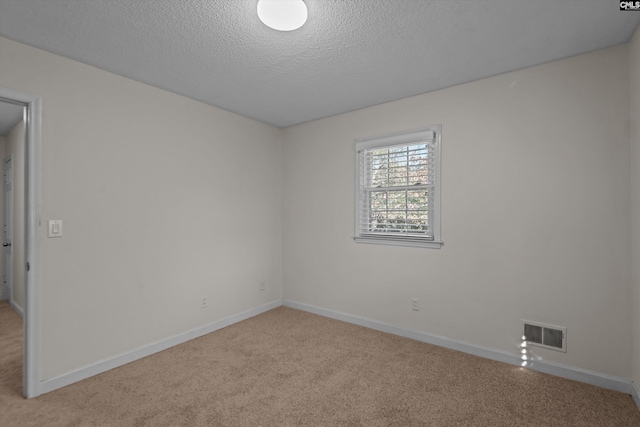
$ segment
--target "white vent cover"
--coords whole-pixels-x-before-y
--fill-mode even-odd
[[[531,345],[559,351],[566,352],[566,328],[557,326],[523,320],[523,340]]]

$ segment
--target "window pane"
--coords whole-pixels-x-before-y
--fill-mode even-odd
[[[409,190],[407,193],[407,221],[408,229],[426,232],[428,227],[428,191],[424,190]]]
[[[430,165],[428,143],[414,145],[401,147],[394,147],[370,150],[366,153],[367,158],[366,165],[371,174],[369,182],[373,188],[414,185],[423,184],[428,184],[428,178]]]
[[[369,231],[425,233],[428,231],[428,192],[424,189],[420,190],[378,191],[370,191],[369,200]]]

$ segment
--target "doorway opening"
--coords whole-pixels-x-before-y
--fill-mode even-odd
[[[22,110],[22,119],[17,126],[16,133],[23,132],[22,145],[7,157],[3,155],[3,195],[9,192],[8,196],[13,203],[12,217],[7,219],[8,230],[3,230],[3,260],[8,260],[12,267],[6,285],[2,282],[2,298],[9,298],[12,307],[23,314],[23,395],[28,398],[37,396],[41,393],[39,369],[40,359],[40,284],[39,280],[40,260],[39,254],[40,182],[40,149],[41,101],[39,97],[10,89],[0,88],[0,105],[8,107],[16,107]],[[0,122],[8,116],[3,107],[0,111]],[[3,266],[3,282],[4,278],[6,266]],[[3,225],[6,216],[3,209]]]

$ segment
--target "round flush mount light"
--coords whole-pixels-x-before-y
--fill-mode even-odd
[[[291,31],[300,28],[307,20],[307,7],[303,0],[258,0],[257,9],[258,16],[263,23],[271,28],[281,31]]]

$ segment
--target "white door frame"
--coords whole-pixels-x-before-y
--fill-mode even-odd
[[[40,330],[41,321],[40,300],[40,243],[39,234],[41,207],[41,98],[30,94],[0,87],[0,100],[7,102],[26,106],[25,141],[25,267],[25,286],[24,329],[24,384],[23,395],[28,398],[35,397],[41,394],[40,365],[40,347],[41,343]]]
[[[4,158],[2,167],[3,177],[2,189],[3,209],[2,220],[3,224],[2,237],[3,248],[2,253],[4,270],[2,280],[3,292],[2,290],[3,297],[9,304],[13,305],[13,247],[5,248],[3,244],[13,245],[13,196],[12,156]],[[10,184],[10,191],[7,187],[7,180]]]

